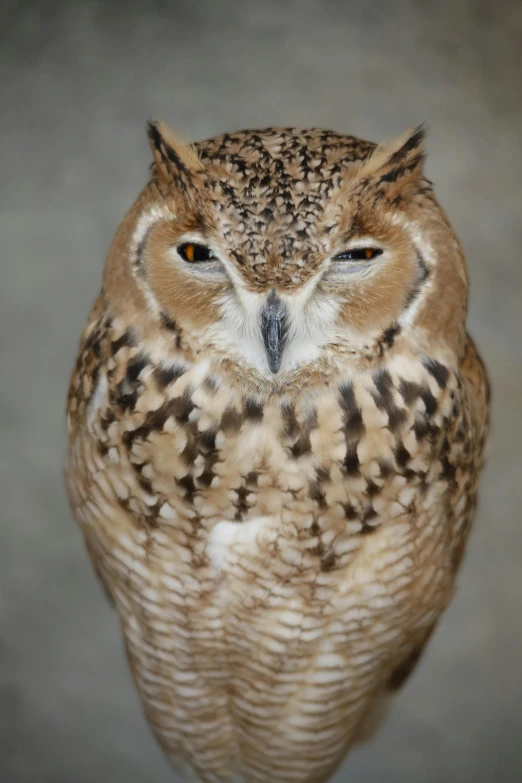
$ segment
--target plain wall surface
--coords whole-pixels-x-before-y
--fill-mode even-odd
[[[522,780],[522,520],[521,422],[522,354],[522,154],[522,2],[293,1],[191,2],[3,2],[0,11],[0,182],[1,463],[0,592],[0,778],[3,783],[167,782],[175,780],[146,726],[126,665],[117,621],[93,575],[66,501],[62,478],[65,396],[81,330],[100,283],[103,262],[116,227],[146,179],[150,156],[143,126],[150,115],[165,119],[191,140],[242,127],[276,125],[322,126],[380,141],[424,120],[430,125],[427,173],[467,252],[472,285],[469,325],[489,367],[493,379],[494,430],[477,519],[456,596],[415,675],[402,692],[379,738],[351,755],[335,778],[336,783],[510,783]]]

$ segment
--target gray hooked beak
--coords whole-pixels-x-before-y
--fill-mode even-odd
[[[272,373],[277,373],[281,367],[282,356],[287,334],[287,311],[285,303],[279,298],[273,289],[269,295],[266,302],[261,311],[261,326],[269,367]]]

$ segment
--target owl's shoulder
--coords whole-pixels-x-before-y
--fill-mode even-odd
[[[88,405],[94,395],[100,379],[100,372],[106,362],[107,349],[112,321],[112,316],[108,313],[102,293],[95,300],[80,339],[77,357],[70,380],[67,403],[68,423],[69,430],[72,435],[80,428],[86,416]]]

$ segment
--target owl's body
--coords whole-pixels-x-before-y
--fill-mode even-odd
[[[230,781],[315,783],[327,779],[352,744],[361,738],[382,702],[407,677],[451,595],[473,511],[487,425],[487,378],[465,327],[467,283],[459,245],[421,173],[420,132],[389,149],[323,131],[272,130],[228,135],[187,149],[151,125],[150,134],[156,162],[151,181],[121,225],[109,255],[103,288],[85,331],[70,391],[68,484],[72,505],[95,567],[117,606],[134,677],[152,728],[169,757],[205,783]],[[356,248],[347,259],[338,254],[345,246]]]

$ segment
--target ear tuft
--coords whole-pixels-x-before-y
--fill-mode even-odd
[[[395,191],[402,190],[417,183],[421,179],[425,153],[424,144],[426,136],[426,126],[422,124],[405,132],[393,142],[379,145],[357,172],[357,179],[364,179],[373,184],[391,188]]]
[[[426,125],[422,124],[413,129],[413,131],[409,130],[396,140],[397,150],[389,157],[389,162],[396,164],[407,161],[412,156],[425,155],[424,150],[424,144],[427,133]]]
[[[162,123],[152,119],[147,124],[147,133],[149,142],[158,171],[167,181],[177,183],[185,190],[191,183],[193,174],[203,170],[203,165],[197,154],[196,150],[191,146],[184,143],[177,137]]]

